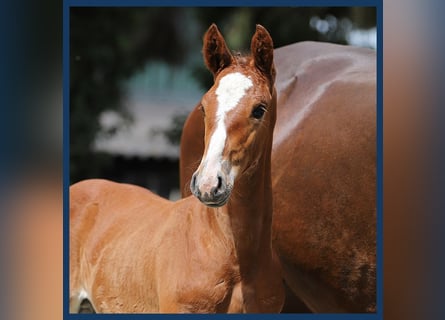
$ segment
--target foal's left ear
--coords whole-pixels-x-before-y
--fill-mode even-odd
[[[251,45],[251,53],[253,57],[253,62],[256,68],[268,78],[272,81],[270,82],[273,83],[275,79],[275,70],[273,62],[273,42],[271,37],[268,31],[261,25],[257,24],[256,27],[256,31],[252,38]]]

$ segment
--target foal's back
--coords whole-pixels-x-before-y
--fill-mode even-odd
[[[208,214],[193,196],[176,202],[170,202],[140,187],[103,180],[86,180],[71,186],[70,191],[70,294],[73,300],[84,298],[90,300],[96,311],[101,313],[114,312],[124,313],[167,312],[225,312],[229,308],[230,300],[226,293],[239,279],[232,239],[216,217]],[[80,301],[71,301],[74,309]],[[181,300],[178,305],[178,296]]]
[[[152,288],[157,285],[145,275],[155,273],[154,265],[150,264],[153,260],[161,226],[168,217],[168,212],[164,212],[165,207],[170,205],[169,202],[140,187],[101,180],[86,180],[71,186],[70,191],[70,284],[71,296],[79,295],[90,300],[97,312],[107,312],[111,310],[125,312],[145,312],[148,305],[153,308],[157,307],[157,298],[147,290],[147,294],[151,295],[149,301],[139,301],[136,296],[141,292],[134,291],[141,279],[149,280],[144,285]],[[132,268],[132,273],[126,270],[137,264],[139,268]]]

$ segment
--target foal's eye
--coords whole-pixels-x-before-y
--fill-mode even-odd
[[[255,106],[253,110],[252,111],[251,116],[256,119],[261,119],[263,116],[266,110],[266,106],[264,104],[260,104],[256,106]]]

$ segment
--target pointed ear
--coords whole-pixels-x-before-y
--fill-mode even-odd
[[[253,62],[256,68],[269,79],[273,83],[275,79],[275,70],[273,62],[273,42],[271,37],[268,31],[261,25],[257,24],[256,27],[256,31],[252,38],[251,45],[251,53],[253,58]]]
[[[212,24],[207,31],[204,36],[203,43],[203,51],[204,61],[207,67],[215,76],[222,70],[232,64],[234,60],[233,56],[228,48],[224,39],[220,32],[215,24]]]

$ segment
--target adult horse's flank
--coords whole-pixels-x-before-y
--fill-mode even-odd
[[[203,140],[204,156],[189,185],[194,195],[176,202],[167,201],[140,187],[101,180],[86,180],[70,187],[70,312],[77,312],[82,301],[87,298],[97,312],[154,312],[171,313],[194,312],[279,312],[283,306],[284,294],[279,264],[271,245],[272,195],[271,182],[271,153],[273,132],[276,116],[276,94],[274,86],[273,41],[265,29],[258,25],[251,43],[251,57],[236,57],[231,54],[216,26],[212,25],[204,36],[203,54],[206,65],[214,76],[214,86],[203,96],[198,117],[206,133],[196,137],[195,144]]]
[[[273,245],[280,257],[286,282],[293,292],[314,312],[374,312],[376,307],[376,58],[374,50],[323,43],[301,42],[274,50],[274,61],[277,72],[276,84],[277,92],[277,121],[274,133],[272,156],[273,222]],[[201,113],[198,106],[190,115],[184,127],[181,143],[181,189],[187,194],[186,186],[202,156],[204,146],[197,137],[204,136],[204,127],[201,120]]]

